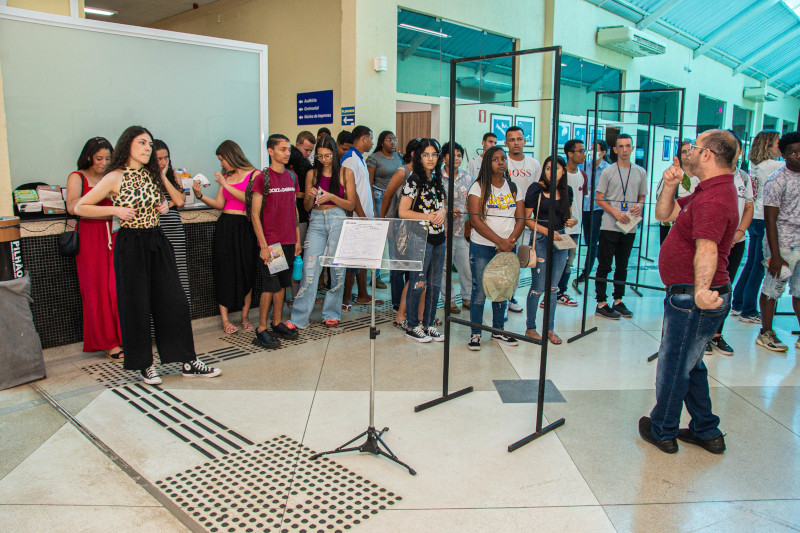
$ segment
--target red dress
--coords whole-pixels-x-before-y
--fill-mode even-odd
[[[76,263],[83,306],[83,326],[84,352],[92,352],[109,350],[122,345],[120,325],[117,304],[117,295],[114,268],[114,242],[117,235],[111,231],[111,220],[81,218],[79,224],[79,252],[76,256]],[[87,194],[92,188],[89,184],[87,178],[79,172],[83,181],[83,195]],[[112,205],[110,200],[106,197],[97,206],[108,206]]]

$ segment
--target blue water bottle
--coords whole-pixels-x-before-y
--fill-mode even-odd
[[[303,261],[301,255],[296,255],[293,264],[293,281],[299,281],[302,279],[303,267]]]

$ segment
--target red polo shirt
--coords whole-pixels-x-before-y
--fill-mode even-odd
[[[676,200],[682,209],[661,248],[659,255],[659,270],[663,284],[668,287],[674,284],[694,284],[694,270],[693,263],[696,249],[694,240],[703,239],[714,241],[718,247],[718,262],[711,286],[720,286],[731,282],[727,270],[728,258],[739,221],[737,192],[733,182],[733,174],[724,174],[700,182],[692,195]]]

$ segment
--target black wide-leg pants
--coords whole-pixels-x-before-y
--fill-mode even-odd
[[[114,253],[114,262],[118,304],[124,354],[124,369],[129,370],[144,370],[153,364],[153,355],[151,342],[150,319],[152,314],[156,342],[161,363],[188,362],[196,358],[192,330],[189,303],[182,289],[172,247],[160,227],[149,229],[137,229],[121,228],[117,235]]]

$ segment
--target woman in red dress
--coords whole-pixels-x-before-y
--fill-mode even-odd
[[[112,218],[81,218],[78,225],[79,251],[76,257],[76,263],[83,306],[83,326],[84,352],[104,351],[111,360],[121,361],[123,357],[113,259],[115,235],[112,231]],[[67,181],[67,211],[74,215],[74,208],[82,196],[88,193],[103,177],[111,159],[112,145],[104,137],[95,137],[86,142],[77,162],[77,170],[69,175]],[[111,205],[110,199],[104,199],[99,205]]]

